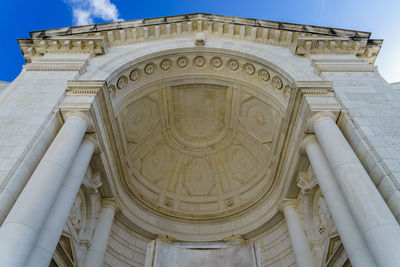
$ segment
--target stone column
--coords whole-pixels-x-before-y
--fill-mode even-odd
[[[86,116],[80,113],[74,113],[69,116],[35,170],[10,212],[0,229],[0,266],[15,267],[23,266],[27,260],[42,226],[45,221],[63,183],[66,174],[79,147],[89,123],[85,118]]]
[[[314,264],[310,248],[302,225],[300,219],[296,210],[297,205],[296,200],[285,200],[282,206],[282,208],[286,221],[290,238],[295,256],[297,265],[299,267],[310,267],[314,266]]]
[[[305,149],[314,173],[316,176],[321,190],[326,200],[328,207],[336,226],[347,254],[349,257],[353,267],[371,267],[376,266],[375,262],[371,254],[363,237],[360,232],[348,207],[344,197],[337,183],[333,173],[314,135],[306,138],[303,142],[303,146]]]
[[[79,189],[86,172],[95,147],[95,141],[94,137],[90,136],[84,139],[72,163],[63,185],[51,210],[44,224],[34,247],[26,264],[26,266],[33,267],[45,267],[49,266],[51,260],[59,239],[61,235]]]
[[[117,203],[112,199],[103,199],[102,204],[102,208],[91,243],[87,256],[85,260],[84,267],[101,267],[103,263],[104,254],[106,249],[114,217],[115,213],[117,209]]]
[[[309,126],[315,133],[328,162],[333,171],[356,222],[377,264],[386,267],[399,266],[400,260],[400,248],[399,244],[400,236],[400,227],[396,220],[354,152],[346,140],[333,119],[333,114],[326,112],[316,113],[311,119]]]

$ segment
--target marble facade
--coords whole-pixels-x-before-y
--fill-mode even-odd
[[[215,262],[253,266],[397,266],[400,261],[400,131],[400,121],[397,117],[400,98],[397,84],[389,85],[380,75],[374,63],[383,41],[370,39],[370,33],[357,31],[203,14],[186,15],[31,32],[31,39],[20,39],[19,43],[26,62],[20,75],[11,84],[2,84],[0,90],[0,266],[176,266],[181,254],[193,258],[193,265]]]

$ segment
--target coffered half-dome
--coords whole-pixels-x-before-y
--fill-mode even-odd
[[[126,196],[141,206],[150,207],[153,214],[175,220],[192,220],[209,222],[210,219],[219,219],[249,212],[260,203],[260,199],[272,198],[276,186],[280,183],[275,176],[278,159],[283,139],[282,130],[285,124],[285,114],[291,90],[289,80],[276,70],[265,64],[237,55],[232,55],[222,51],[202,51],[168,52],[132,65],[112,78],[109,83],[109,91],[121,134],[121,145],[126,165],[124,179],[120,181]]]

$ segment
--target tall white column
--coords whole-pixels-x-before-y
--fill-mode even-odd
[[[15,267],[23,266],[27,259],[35,243],[39,232],[51,208],[62,185],[65,176],[78,149],[87,128],[88,122],[77,114],[69,116],[32,175],[30,179],[14,205],[0,229],[0,266]]]
[[[112,199],[103,199],[102,204],[102,208],[91,243],[87,256],[85,260],[84,267],[101,267],[103,262],[104,255],[107,245],[115,213],[117,209],[117,203]]]
[[[306,138],[303,142],[303,144],[312,167],[313,171],[317,178],[321,190],[327,203],[328,207],[336,226],[347,254],[349,257],[353,267],[370,267],[377,266],[371,254],[363,237],[360,232],[348,207],[344,197],[329,165],[314,135]]]
[[[346,140],[333,119],[332,114],[323,112],[314,115],[310,121],[310,126],[314,130],[322,149],[346,199],[348,205],[361,232],[365,239],[370,250],[379,266],[392,267],[400,265],[400,227],[390,210],[352,149]]]
[[[295,256],[297,265],[299,267],[310,267],[314,266],[313,258],[311,252],[306,236],[296,209],[297,205],[296,200],[285,200],[283,204],[282,208],[286,221],[290,238]]]
[[[69,215],[78,191],[86,172],[94,150],[95,142],[94,138],[90,138],[86,137],[81,144],[72,163],[63,185],[51,210],[44,224],[34,247],[26,264],[26,266],[33,267],[48,267],[64,227]]]

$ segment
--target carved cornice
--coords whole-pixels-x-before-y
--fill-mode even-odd
[[[122,29],[136,27],[146,27],[178,23],[185,23],[201,21],[206,21],[218,23],[223,23],[247,26],[255,26],[267,28],[316,34],[321,34],[329,36],[360,38],[370,38],[370,33],[366,32],[332,28],[299,24],[280,22],[245,18],[199,13],[189,14],[154,18],[125,21],[121,21],[112,23],[63,28],[31,32],[31,37],[47,37],[87,33],[95,33],[101,31],[106,31],[116,29]]]
[[[78,54],[85,53],[93,55],[91,56],[104,55],[106,52],[106,45],[103,37],[101,36],[86,37],[80,36],[70,36],[66,37],[55,37],[43,39],[44,38],[22,39],[18,39],[19,45],[25,59],[27,63],[30,63],[34,57],[38,57],[42,56],[47,53],[64,54]]]
[[[382,40],[369,40],[365,39],[343,38],[327,38],[306,37],[304,38],[298,38],[293,48],[293,53],[296,55],[301,55],[301,56],[313,54],[328,54],[351,55],[355,55],[359,57],[367,58],[371,64],[374,62],[380,50],[382,44]]]
[[[79,51],[75,48],[81,46],[85,47],[91,45],[95,55],[105,54],[105,46],[116,46],[150,40],[155,40],[185,36],[192,36],[196,39],[194,43],[198,41],[194,36],[200,32],[204,33],[204,37],[211,36],[279,45],[286,47],[291,47],[296,55],[303,55],[309,53],[350,53],[371,58],[373,62],[381,46],[381,40],[369,40],[370,33],[365,32],[296,24],[215,15],[205,14],[191,14],[187,15],[176,16],[93,25],[31,32],[32,40],[19,39],[21,49],[26,56],[31,57],[35,54],[58,51],[68,52],[72,50]],[[35,47],[25,45],[28,41],[35,42]],[[96,44],[102,40],[103,45],[99,47],[92,47]],[[76,44],[81,39],[80,43]]]

